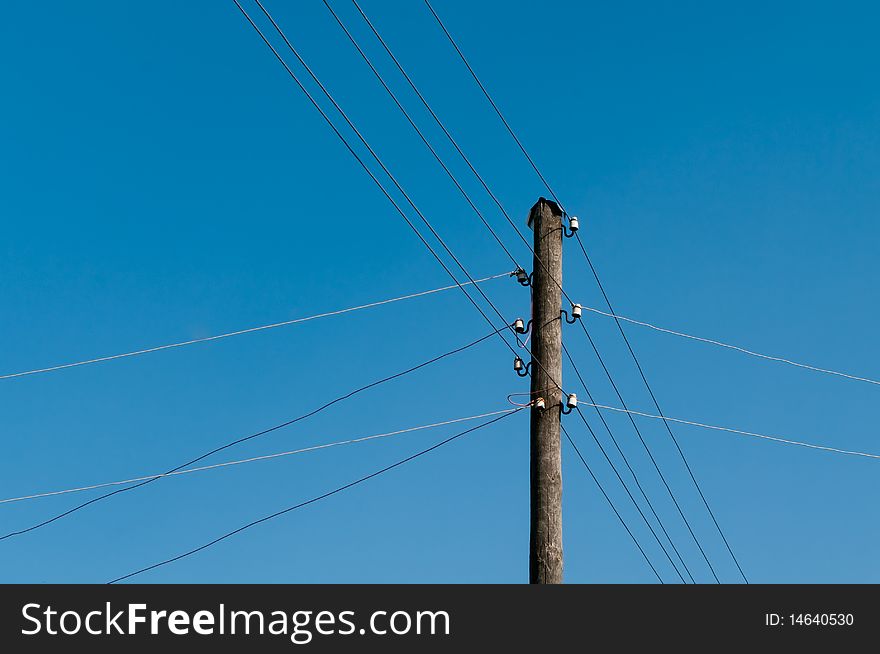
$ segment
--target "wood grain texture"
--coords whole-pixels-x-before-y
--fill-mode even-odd
[[[530,541],[530,583],[547,584],[563,582],[562,511],[562,480],[560,438],[560,420],[562,373],[561,330],[562,241],[563,236],[562,213],[557,203],[541,198],[530,211],[529,224],[533,228],[534,250],[532,290],[531,386],[532,398],[542,397],[545,401],[545,408],[532,407],[530,416],[531,452],[530,478],[531,482]]]

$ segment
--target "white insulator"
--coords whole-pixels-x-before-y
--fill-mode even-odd
[[[521,371],[523,368],[523,362],[521,358],[519,357],[515,357],[514,362],[514,366],[513,366],[515,371]]]
[[[521,334],[525,333],[525,329],[524,322],[522,318],[517,318],[514,322],[513,328],[516,332]]]
[[[528,280],[528,274],[523,269],[519,269],[517,272],[516,277],[518,282],[523,283],[527,282]]]
[[[545,402],[543,398],[539,398],[534,401],[534,405],[536,408],[543,409],[545,408]]]
[[[574,393],[568,395],[567,402],[567,408],[572,409],[577,406],[577,395]]]
[[[578,304],[573,304],[572,307],[571,314],[573,318],[577,319],[581,318],[582,314],[582,305]]]
[[[576,232],[579,228],[579,221],[577,217],[572,215],[569,219],[569,225],[570,229],[572,232]]]

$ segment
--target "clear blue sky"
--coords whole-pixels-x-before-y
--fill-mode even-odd
[[[231,3],[14,3],[3,20],[0,185],[0,374],[228,331],[445,285],[448,279],[309,106]],[[436,7],[582,227],[583,235],[620,313],[812,363],[876,377],[880,227],[880,103],[876,6],[866,2],[741,3],[720,9],[701,3],[437,2]],[[226,441],[291,418],[337,395],[485,334],[487,327],[457,291],[366,312],[117,362],[0,382],[0,495],[6,497],[162,471]],[[139,578],[151,582],[522,582],[528,578],[528,418],[522,414],[342,495],[248,531],[205,552]],[[96,505],[36,532],[0,543],[1,581],[101,582],[183,551],[249,521],[349,481],[439,440],[449,429],[168,480]],[[675,431],[746,572],[757,582],[878,582],[880,464],[679,426]],[[878,452],[876,387],[789,368],[631,327],[628,331],[668,415]],[[510,265],[381,90],[318,0],[267,5],[475,276],[504,272]],[[213,459],[233,459],[500,409],[508,393],[525,390],[500,342],[489,343]],[[364,6],[514,217],[519,221],[543,191],[420,2],[364,0]],[[565,577],[572,582],[650,582],[652,576],[574,456],[564,450]],[[646,435],[724,580],[738,579],[660,424],[643,420]],[[609,420],[700,581],[710,578],[622,415]],[[587,320],[632,409],[653,408],[613,325],[602,317]],[[577,420],[565,421],[665,577],[672,576]],[[0,506],[2,531],[28,525],[87,498],[84,494]],[[525,261],[527,251],[439,136],[428,130],[509,245]],[[586,304],[601,307],[599,294],[572,243],[567,243],[565,286]],[[570,327],[565,336],[600,401],[618,404],[581,335]],[[528,311],[527,293],[503,279],[486,288],[511,319]],[[396,88],[406,90],[345,0],[335,1]]]

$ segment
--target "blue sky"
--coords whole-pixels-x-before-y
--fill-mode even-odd
[[[0,184],[0,374],[204,336],[442,286],[449,280],[303,98],[231,3],[48,3],[11,5],[3,22]],[[582,234],[617,309],[626,315],[807,362],[875,377],[880,374],[876,341],[880,188],[880,97],[876,80],[878,9],[870,3],[683,3],[465,2],[437,0],[436,7],[570,210],[581,217]],[[488,329],[461,294],[452,293],[154,355],[0,382],[0,495],[7,497],[158,472],[232,439],[299,415],[333,397],[479,337]],[[528,578],[528,423],[522,413],[353,490],[246,532],[196,556],[138,578],[148,582],[522,582]],[[247,522],[380,468],[454,432],[448,429],[166,480],[98,504],[40,530],[2,543],[1,581],[102,582],[193,547]],[[686,427],[674,429],[747,575],[754,582],[877,582],[879,464]],[[757,360],[632,327],[627,330],[667,415],[875,452],[877,388]],[[266,4],[475,277],[508,271],[511,266],[396,110],[318,0]],[[526,390],[501,343],[493,341],[212,459],[235,459],[501,409],[508,393]],[[521,221],[543,190],[421,3],[364,0],[363,5],[513,217]],[[654,578],[572,453],[563,451],[566,579],[572,582],[650,582]],[[527,262],[526,249],[421,111],[346,0],[336,6],[516,255]],[[659,422],[639,423],[723,580],[735,582],[736,574]],[[608,419],[698,580],[711,579],[623,415]],[[654,408],[612,323],[589,315],[587,323],[632,409]],[[569,416],[565,423],[666,579],[673,575],[580,423]],[[89,496],[79,495],[0,505],[2,531],[30,525]],[[569,327],[564,335],[599,402],[618,404],[581,334]],[[601,298],[573,243],[566,244],[565,286],[586,305],[601,306]],[[528,312],[528,295],[503,279],[485,288],[510,319]]]

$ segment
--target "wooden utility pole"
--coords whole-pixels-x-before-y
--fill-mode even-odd
[[[561,208],[554,202],[541,198],[530,210],[528,222],[533,231],[534,253],[532,282],[531,399],[544,398],[544,408],[532,406],[530,418],[531,486],[529,583],[546,584],[563,583],[562,519],[561,510],[562,489],[560,435],[560,411],[563,399],[559,387],[562,383],[561,318],[562,250],[563,229]]]

